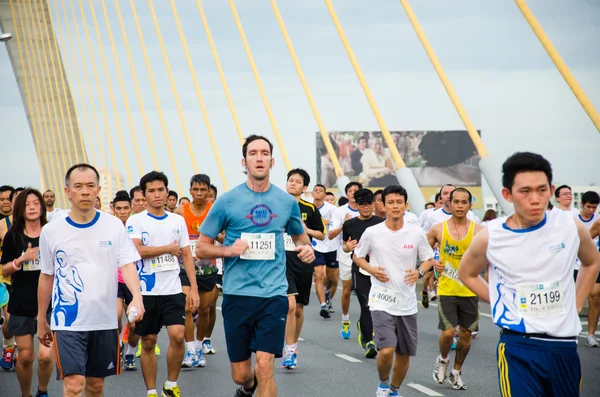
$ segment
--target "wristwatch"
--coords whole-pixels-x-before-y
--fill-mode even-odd
[[[417,269],[419,273],[419,279],[424,277],[425,273],[423,270],[419,269]]]

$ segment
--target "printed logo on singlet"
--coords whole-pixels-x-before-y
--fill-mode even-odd
[[[251,209],[250,213],[244,217],[248,219],[256,226],[262,227],[269,225],[273,219],[277,217],[273,212],[267,205],[263,204],[257,204]]]
[[[566,248],[565,244],[563,243],[558,243],[560,244],[555,244],[550,246],[549,248],[549,252],[553,254],[556,253],[560,252],[561,250]]]
[[[446,244],[443,249],[444,254],[448,256],[455,257],[455,254],[459,251],[458,246],[454,246],[450,245],[446,240]]]
[[[133,234],[134,233],[134,229],[133,226],[129,225],[131,226],[127,226],[127,231],[129,234]]]
[[[106,248],[112,246],[112,242],[109,240],[107,241],[100,241],[99,243],[99,247],[102,248]]]

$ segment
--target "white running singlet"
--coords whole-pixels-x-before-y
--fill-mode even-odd
[[[315,251],[322,253],[326,253],[331,252],[337,250],[338,246],[333,244],[329,239],[327,235],[331,227],[331,223],[326,226],[326,232],[325,239],[321,241],[314,238],[312,243]],[[319,211],[323,220],[331,221],[334,213],[338,208],[328,202],[324,202],[322,206],[318,208]]]

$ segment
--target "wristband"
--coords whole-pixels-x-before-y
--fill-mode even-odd
[[[18,267],[16,263],[16,259],[14,259],[12,265],[13,263],[13,268],[17,271],[21,270],[21,267]]]

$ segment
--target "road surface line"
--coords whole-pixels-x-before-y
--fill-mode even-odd
[[[347,361],[354,363],[361,363],[362,361],[352,357],[345,354],[335,354],[335,356],[336,356]]]
[[[411,383],[409,383],[406,385],[417,390],[429,396],[436,397],[438,397],[442,396],[443,397],[443,394],[441,394],[433,390],[419,384]]]

